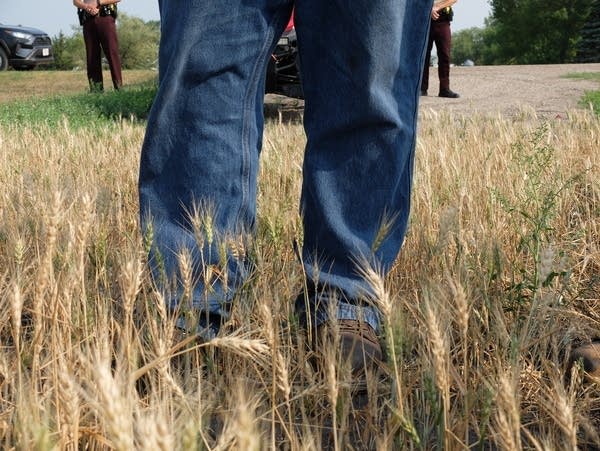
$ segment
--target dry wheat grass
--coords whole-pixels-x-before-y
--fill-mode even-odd
[[[154,291],[145,264],[145,249],[138,228],[136,178],[143,128],[125,122],[111,127],[73,131],[65,124],[57,130],[0,128],[0,395],[0,446],[4,449],[321,449],[352,449],[352,412],[342,370],[332,352],[323,378],[310,364],[311,351],[304,344],[289,303],[302,287],[302,269],[290,245],[303,239],[297,212],[304,138],[300,125],[268,122],[262,159],[257,236],[249,247],[258,269],[240,295],[233,312],[234,333],[203,344],[179,336],[160,294]],[[577,367],[568,383],[564,379],[565,356],[573,344],[596,335],[599,329],[600,121],[586,112],[574,112],[566,119],[544,123],[528,110],[513,118],[486,116],[461,117],[427,111],[421,113],[411,221],[406,243],[391,274],[384,281],[373,267],[362,269],[385,316],[388,378],[371,381],[372,406],[369,416],[378,449],[465,449],[476,444],[507,449],[573,449],[589,444],[600,446],[598,434],[600,399],[597,385],[586,385]]]

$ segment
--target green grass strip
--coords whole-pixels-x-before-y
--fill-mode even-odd
[[[600,90],[594,90],[592,91],[586,91],[584,95],[580,100],[580,105],[585,108],[590,108],[594,111],[596,115],[600,116]],[[579,79],[584,80],[594,80],[600,82],[600,72],[582,72],[580,73],[570,73],[565,76],[567,78]]]
[[[0,125],[7,125],[11,124],[28,125],[45,124],[51,126],[55,126],[67,120],[72,127],[91,127],[104,123],[108,124],[125,120],[144,121],[147,117],[156,93],[156,85],[153,81],[139,85],[125,88],[119,91],[109,91],[101,93],[87,93],[38,98],[8,102],[0,105]]]

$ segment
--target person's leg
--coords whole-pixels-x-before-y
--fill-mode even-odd
[[[97,27],[96,26],[95,19],[89,19],[83,26],[83,33],[86,50],[86,61],[87,75],[91,91],[103,91],[103,77],[101,63],[101,51]]]
[[[338,306],[337,320],[351,320],[363,317],[375,330],[379,328],[379,313],[374,307],[357,307],[373,290],[359,273],[357,262],[363,260],[386,273],[392,266],[404,239],[409,213],[419,94],[430,20],[432,0],[356,0],[352,2],[312,0],[297,3],[296,20],[305,96],[305,125],[307,141],[303,171],[302,210],[304,224],[303,263],[309,280],[317,287],[330,287],[348,301]],[[314,310],[317,325],[327,320],[327,296],[320,297],[317,289],[316,297],[307,300],[309,309]],[[382,234],[382,224],[391,220],[393,224]]]
[[[288,20],[292,5],[289,0],[224,1],[178,0],[163,0],[159,2],[161,17],[161,38],[159,60],[159,88],[149,118],[141,158],[139,183],[142,230],[152,241],[150,260],[155,278],[173,308],[183,300],[182,286],[187,272],[180,270],[179,253],[185,250],[191,255],[190,278],[194,283],[191,303],[194,309],[226,316],[235,290],[243,281],[247,272],[243,250],[230,244],[254,228],[255,219],[258,160],[262,140],[264,87],[266,66],[275,43]],[[190,217],[194,210],[212,206],[212,220],[195,227]]]
[[[122,78],[121,63],[118,42],[118,37],[114,17],[110,16],[96,17],[97,27],[101,45],[109,65],[113,85],[115,89],[120,89],[123,83]]]
[[[437,22],[435,26],[435,39],[438,58],[438,72],[440,87],[440,92],[447,91],[450,89],[449,78],[451,54],[450,56],[451,46],[451,39],[450,22],[446,21]]]
[[[423,72],[422,76],[421,89],[421,94],[426,94],[428,90],[429,82],[429,69],[431,62],[431,54],[434,42],[431,32],[429,35],[427,48],[426,52]]]

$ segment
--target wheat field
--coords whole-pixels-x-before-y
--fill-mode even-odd
[[[385,319],[386,377],[369,380],[370,407],[361,424],[372,433],[367,442],[358,441],[353,426],[357,416],[348,400],[347,384],[333,354],[325,375],[315,373],[293,319],[291,303],[303,286],[302,272],[291,243],[303,239],[298,209],[304,136],[301,124],[267,121],[261,166],[257,233],[251,245],[256,271],[236,301],[230,324],[231,331],[206,344],[178,334],[146,267],[146,246],[139,230],[136,182],[143,127],[126,121],[88,129],[9,126],[0,128],[0,446],[8,450],[101,449],[179,450],[448,449],[593,449],[600,446],[600,391],[577,365],[567,374],[566,359],[571,348],[598,335],[600,328],[600,119],[588,111],[572,111],[566,118],[546,120],[525,109],[515,116],[464,116],[427,110],[420,113],[411,220],[405,244],[391,273],[384,280],[373,267],[363,271],[376,290]]]

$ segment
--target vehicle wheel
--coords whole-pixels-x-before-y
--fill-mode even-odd
[[[8,66],[8,58],[6,53],[2,47],[0,47],[0,71],[4,71],[7,70]]]

